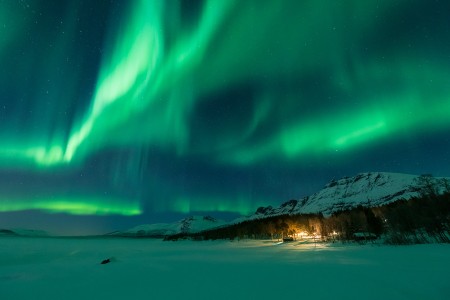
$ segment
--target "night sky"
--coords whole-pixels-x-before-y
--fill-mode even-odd
[[[226,219],[255,211],[258,206],[273,205],[312,194],[332,179],[370,171],[379,171],[450,176],[450,2],[434,0],[287,0],[283,1],[263,0],[71,1],[49,0],[22,1],[0,0],[0,228],[22,227],[47,230],[59,234],[103,233],[144,223],[171,222],[189,215],[211,215]]]

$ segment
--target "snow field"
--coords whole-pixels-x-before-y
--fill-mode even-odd
[[[277,245],[270,241],[218,241],[195,242],[189,241],[165,242],[150,239],[94,238],[32,238],[4,237],[0,240],[0,300],[29,299],[198,299],[269,299],[283,297],[298,299],[319,299],[450,299],[450,285],[448,277],[450,245],[433,244],[408,246],[389,246],[326,244],[308,244],[294,243]],[[112,262],[103,266],[99,263],[106,258],[111,258]]]

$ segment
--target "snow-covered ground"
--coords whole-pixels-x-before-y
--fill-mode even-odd
[[[75,299],[79,300],[98,299],[450,299],[450,286],[448,276],[450,268],[450,245],[433,244],[408,246],[388,246],[327,244],[323,245],[292,243],[278,245],[268,241],[163,242],[159,240],[110,238],[44,238],[0,237],[0,300],[28,299]],[[111,263],[101,265],[100,261],[111,257]]]

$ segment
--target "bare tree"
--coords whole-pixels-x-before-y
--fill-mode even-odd
[[[416,180],[417,184],[419,188],[419,193],[424,197],[434,197],[438,195],[439,193],[439,185],[436,179],[430,174],[424,174],[419,176]]]

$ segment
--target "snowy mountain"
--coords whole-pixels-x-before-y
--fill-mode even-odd
[[[321,213],[325,216],[329,216],[333,213],[339,211],[354,208],[360,205],[369,207],[380,206],[402,199],[407,200],[415,196],[419,196],[426,183],[432,183],[437,193],[441,193],[448,188],[449,178],[437,178],[395,173],[373,172],[375,173],[362,173],[352,177],[345,177],[339,180],[333,180],[317,193],[299,200],[291,200],[282,204],[280,207],[274,208],[270,206],[258,208],[254,214],[244,218],[237,219],[232,223],[238,223],[246,220],[250,220],[282,215],[295,214]]]
[[[194,233],[218,227],[240,223],[246,221],[284,215],[321,213],[325,216],[329,216],[335,212],[352,209],[360,205],[368,207],[380,206],[403,199],[407,200],[413,197],[420,196],[427,184],[431,184],[435,193],[442,193],[449,190],[450,178],[437,178],[426,176],[380,172],[360,173],[353,177],[347,177],[329,182],[323,189],[312,195],[298,200],[290,200],[277,207],[259,207],[254,214],[236,219],[230,222],[221,221],[210,217],[190,217],[174,223],[150,224],[138,226],[128,230],[111,233],[112,236],[151,237],[161,237],[181,233]]]
[[[162,237],[167,235],[171,235],[181,233],[194,233],[213,228],[225,225],[228,223],[214,218],[209,216],[192,216],[173,223],[168,223],[150,224],[140,225],[125,231],[121,231],[112,233],[109,235],[115,236],[138,237]]]

